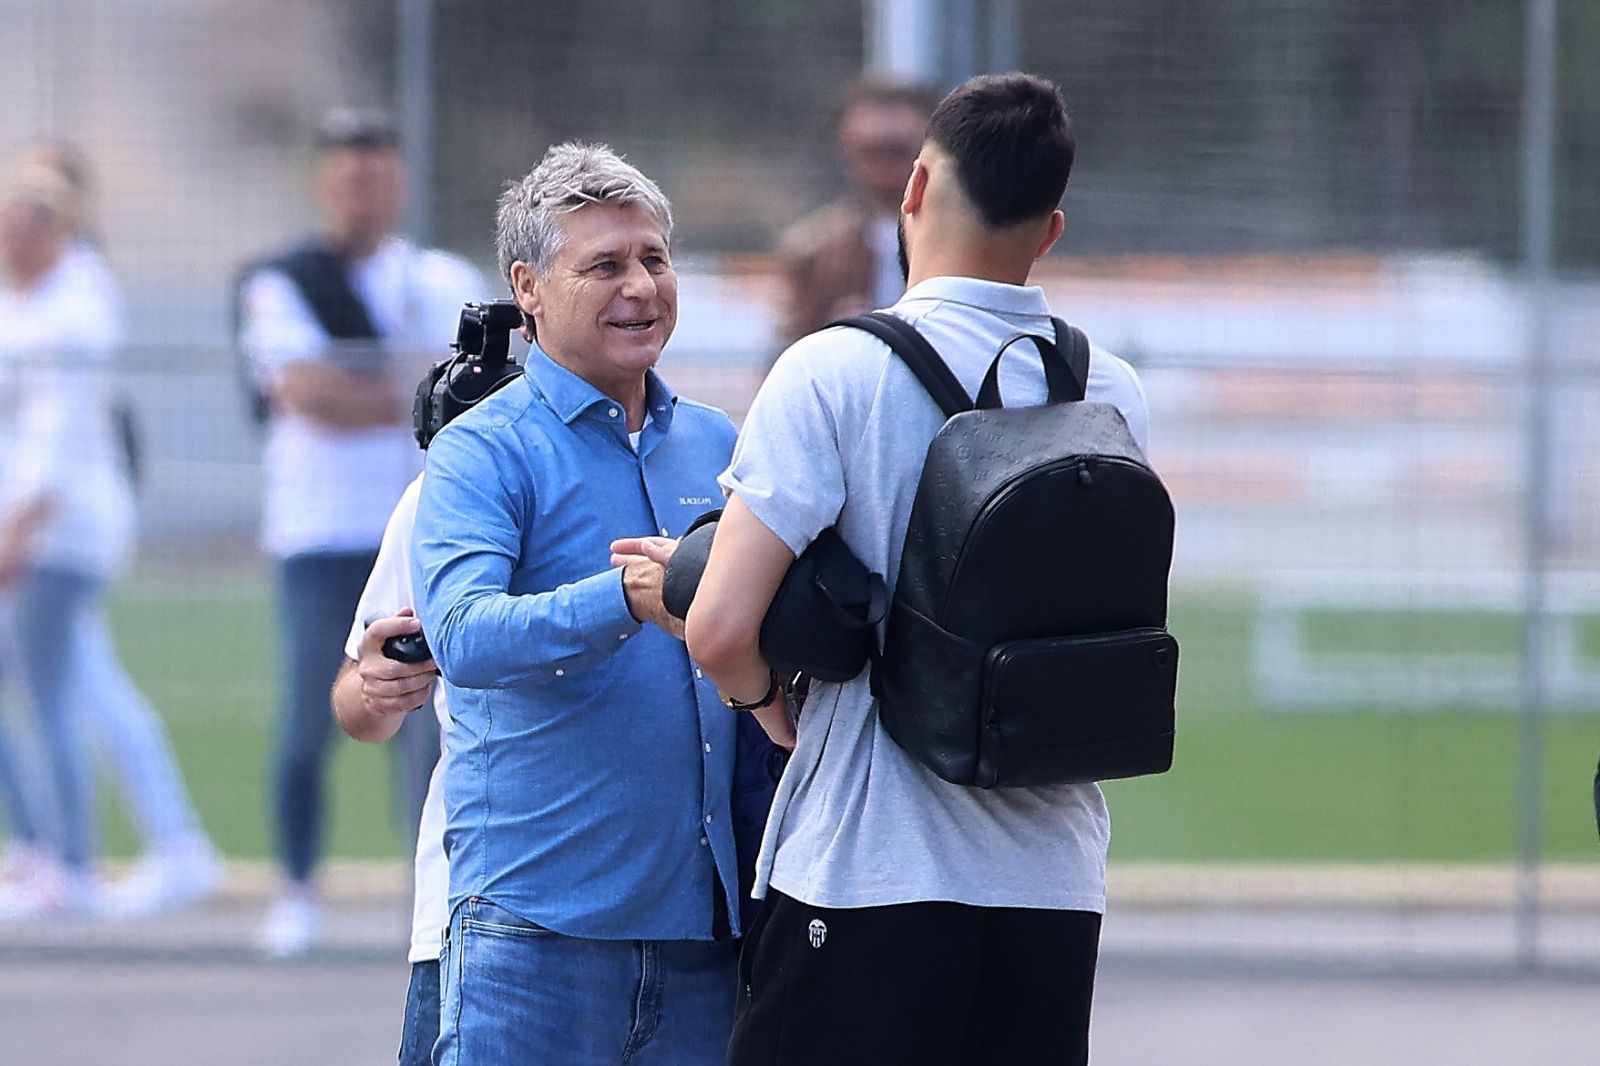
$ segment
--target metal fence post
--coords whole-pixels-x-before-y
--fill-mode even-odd
[[[941,0],[870,0],[864,7],[865,65],[869,70],[915,82],[940,85],[940,48],[943,10]]]
[[[1527,321],[1528,383],[1525,432],[1526,531],[1525,618],[1518,739],[1519,769],[1518,867],[1515,930],[1518,963],[1529,969],[1538,967],[1541,909],[1542,817],[1546,656],[1545,577],[1548,566],[1550,464],[1552,451],[1551,356],[1549,349],[1549,309],[1552,268],[1553,160],[1556,96],[1556,0],[1530,0],[1527,6],[1523,111],[1523,241]]]
[[[394,92],[403,153],[410,172],[412,185],[405,222],[405,231],[414,244],[425,245],[431,240],[433,151],[432,142],[432,123],[434,103],[433,56],[434,0],[398,0],[397,55]]]

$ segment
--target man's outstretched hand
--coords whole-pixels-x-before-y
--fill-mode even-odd
[[[656,536],[618,539],[611,544],[611,565],[623,567],[623,586],[628,608],[635,619],[643,623],[653,623],[680,640],[684,637],[684,623],[667,612],[662,599],[662,587],[666,567],[677,545],[677,540]]]

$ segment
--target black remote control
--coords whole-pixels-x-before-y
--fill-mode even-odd
[[[416,663],[426,661],[432,656],[423,633],[419,632],[393,636],[383,641],[382,650],[385,657],[405,663]]]

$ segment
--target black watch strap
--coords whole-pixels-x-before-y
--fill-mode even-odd
[[[754,702],[745,703],[739,701],[725,693],[719,693],[722,703],[731,709],[738,711],[744,711],[753,710],[765,707],[775,699],[780,689],[780,682],[775,672],[769,671],[769,686],[764,695]]]

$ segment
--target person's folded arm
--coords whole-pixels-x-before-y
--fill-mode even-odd
[[[770,668],[759,648],[760,626],[784,576],[796,557],[783,541],[759,521],[736,495],[729,496],[700,582],[686,620],[685,637],[691,655],[722,692],[745,704],[758,698],[769,686]]]
[[[331,429],[356,430],[403,423],[409,414],[403,392],[390,374],[353,371],[329,360],[337,347],[321,326],[293,282],[279,270],[260,270],[246,281],[242,295],[240,340],[250,357],[257,383],[278,410],[293,412]]]
[[[721,692],[744,705],[758,701],[772,683],[772,669],[759,648],[760,626],[781,582],[797,556],[787,544],[761,522],[734,493],[729,498],[685,624],[685,637],[690,654]],[[780,691],[766,704],[753,712],[773,741],[789,749],[794,746],[794,727],[787,710],[786,695]]]
[[[409,415],[396,382],[387,374],[351,371],[323,361],[306,359],[285,363],[268,382],[267,390],[274,403],[329,428],[355,430],[402,424]]]
[[[430,447],[413,540],[413,566],[418,616],[426,619],[426,636],[442,675],[457,687],[486,689],[510,687],[566,669],[589,665],[616,651],[621,641],[641,628],[624,596],[621,568],[612,568],[541,593],[511,594],[510,581],[521,551],[525,524],[532,520],[535,485],[517,483],[516,476],[529,469],[512,441],[454,425],[439,435]]]

